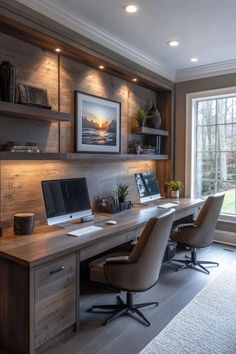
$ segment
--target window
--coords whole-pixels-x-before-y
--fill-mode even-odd
[[[186,172],[187,190],[192,197],[202,197],[204,198],[213,193],[225,191],[225,198],[221,214],[225,214],[236,217],[236,88],[231,88],[223,90],[217,90],[192,94],[188,95],[187,104],[187,141],[186,139],[187,147]]]

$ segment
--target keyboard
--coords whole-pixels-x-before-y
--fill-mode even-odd
[[[92,226],[88,226],[90,227],[86,227],[81,229],[71,231],[67,233],[67,235],[72,236],[78,237],[88,233],[96,232],[103,229],[102,227]]]

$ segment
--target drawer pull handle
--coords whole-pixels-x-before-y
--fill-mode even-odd
[[[50,271],[50,275],[52,275],[64,270],[66,268],[63,266],[60,267],[54,270]]]

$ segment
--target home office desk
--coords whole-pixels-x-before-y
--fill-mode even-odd
[[[137,238],[145,224],[150,218],[159,215],[166,211],[157,207],[157,205],[174,201],[169,199],[164,199],[150,205],[138,206],[120,213],[111,215],[100,215],[92,222],[71,226],[66,229],[59,229],[55,227],[49,227],[42,229],[36,229],[33,235],[27,236],[15,236],[0,239],[0,349],[5,349],[11,354],[15,353],[28,354],[43,352],[48,343],[61,335],[66,329],[71,328],[79,329],[80,262],[122,244]],[[180,219],[203,205],[203,200],[180,199],[180,204],[176,204],[176,219]],[[94,233],[86,234],[78,237],[68,236],[67,232],[76,229],[86,227],[91,225],[101,226],[103,229]],[[110,219],[118,221],[116,225],[106,225],[105,222]]]

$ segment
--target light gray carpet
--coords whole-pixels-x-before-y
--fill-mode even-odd
[[[233,263],[230,268],[225,270],[214,280],[209,283],[162,331],[159,335],[155,338],[142,350],[140,354],[220,354],[236,354],[236,263]]]

